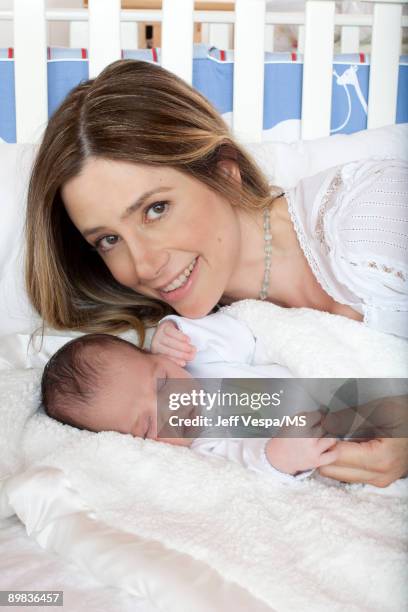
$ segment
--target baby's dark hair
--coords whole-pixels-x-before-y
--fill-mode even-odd
[[[116,336],[100,333],[94,333],[75,338],[64,345],[51,357],[44,369],[41,382],[41,394],[42,404],[47,415],[60,422],[84,429],[80,424],[81,418],[99,389],[109,369],[109,349],[124,345],[133,350],[145,352],[132,344]]]

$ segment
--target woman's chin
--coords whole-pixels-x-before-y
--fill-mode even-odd
[[[206,300],[201,300],[197,303],[191,304],[176,304],[172,305],[173,307],[179,315],[191,319],[197,319],[202,318],[210,314],[218,303],[217,299],[212,300],[208,299]]]

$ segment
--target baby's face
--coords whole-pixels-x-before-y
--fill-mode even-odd
[[[192,378],[188,372],[164,356],[140,352],[124,345],[115,347],[107,353],[108,364],[103,375],[103,379],[86,416],[87,423],[80,423],[92,431],[115,431],[143,438],[157,439],[157,380],[166,378],[181,379]],[[189,446],[193,440],[181,438],[159,438],[160,441],[178,445]]]

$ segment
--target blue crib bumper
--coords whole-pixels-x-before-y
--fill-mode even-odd
[[[296,53],[265,53],[265,77],[263,126],[265,139],[286,141],[290,142],[300,137],[301,100],[303,67],[303,56]],[[360,54],[335,55],[333,59],[333,71],[331,133],[352,133],[367,128],[367,108],[370,62],[369,54]],[[232,112],[234,59],[232,51],[224,51],[201,44],[194,47],[193,70],[193,86],[208,98],[220,113],[228,120]],[[71,89],[83,80],[88,79],[88,58],[86,49],[52,47],[47,49],[48,93],[48,111],[50,117]],[[14,70],[13,49],[0,49],[0,138],[11,143],[16,141]],[[408,123],[408,56],[401,56],[399,66],[396,123]],[[122,59],[136,59],[161,64],[161,49],[122,50]]]

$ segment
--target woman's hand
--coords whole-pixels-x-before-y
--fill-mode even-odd
[[[189,337],[179,330],[173,321],[163,321],[158,327],[152,338],[151,349],[151,353],[161,354],[166,356],[182,367],[186,366],[186,361],[190,361],[194,358],[196,351],[195,347],[191,343]]]
[[[385,487],[408,474],[408,438],[381,438],[364,442],[344,441],[338,442],[336,448],[338,456],[335,462],[329,465],[319,468],[319,473],[323,476],[350,483],[360,483],[369,484],[379,487]]]
[[[360,441],[342,441],[337,444],[338,457],[333,464],[319,468],[321,475],[345,482],[370,484],[379,487],[385,487],[398,479],[408,475],[408,396],[395,396],[376,400],[355,408],[327,414],[321,423],[328,435],[344,435],[348,432],[347,436],[360,437]],[[366,440],[361,442],[362,433]]]

